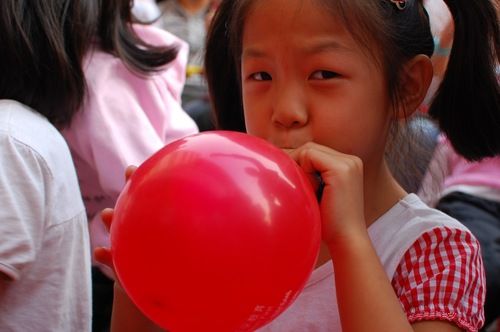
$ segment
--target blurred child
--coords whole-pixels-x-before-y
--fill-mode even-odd
[[[212,0],[161,0],[157,2],[161,15],[156,24],[159,27],[174,34],[188,43],[190,48],[190,53],[188,63],[192,66],[202,67],[205,47],[206,29],[207,31],[206,17],[210,12]]]
[[[196,122],[201,132],[202,131],[214,129],[206,82],[203,72],[203,62],[207,29],[213,15],[213,13],[219,2],[218,0],[158,0],[158,6],[161,14],[155,23],[155,25],[169,32],[186,41],[189,45],[189,52],[186,82],[182,96],[183,105],[186,111]]]
[[[433,97],[445,73],[452,45],[454,28],[453,19],[446,5],[443,0],[424,0],[424,5],[430,16],[431,32],[432,30],[435,47],[433,55],[431,59],[433,63],[434,71],[434,76],[424,103],[426,105],[430,105]]]
[[[86,55],[83,67],[86,79],[86,96],[82,109],[63,132],[72,152],[90,224],[91,243],[93,247],[107,245],[109,238],[101,223],[98,212],[105,207],[113,206],[124,184],[122,175],[126,166],[130,164],[139,164],[166,144],[187,135],[198,132],[196,124],[182,109],[180,96],[184,85],[188,50],[186,43],[169,33],[147,25],[132,25],[131,4],[130,0],[116,0],[100,1],[87,2],[95,11],[91,14],[99,20],[94,26],[85,25],[80,28],[94,30],[94,42],[91,50]],[[107,329],[111,312],[113,282],[111,274],[103,275],[100,269],[94,268],[93,272],[94,298],[94,331]],[[70,9],[74,10],[80,3],[76,1],[69,1]]]
[[[68,125],[83,101],[85,82],[81,66],[85,48],[80,46],[90,41],[92,31],[88,29],[75,29],[76,26],[93,26],[93,18],[85,5],[81,11],[68,11],[56,1],[35,2],[22,0],[2,0],[0,6],[0,103],[0,331],[39,331],[44,332],[91,331],[91,264],[87,221],[75,170],[68,147],[58,130]],[[72,35],[72,40],[64,41],[62,35]]]
[[[455,218],[470,229],[480,243],[486,278],[485,327],[491,324],[500,314],[500,157],[485,158],[479,161],[469,161],[456,153],[449,140],[443,136],[436,140],[437,146],[423,182],[419,195],[426,203]],[[444,75],[452,44],[453,34],[453,21],[446,7],[441,1],[423,1],[431,15],[431,28],[434,21],[435,49],[432,59],[434,64],[434,79],[427,97],[426,103],[430,103],[433,97],[434,87],[437,88]]]
[[[424,201],[458,220],[470,229],[480,242],[486,275],[485,324],[487,326],[500,316],[500,156],[485,158],[480,161],[470,162],[457,154],[447,139],[441,136],[423,183],[423,187],[419,194]]]
[[[221,4],[209,32],[205,64],[209,88],[220,129],[242,130],[265,139],[288,152],[318,186],[317,173],[324,184],[321,202],[323,246],[315,269],[303,292],[286,311],[259,331],[477,331],[484,323],[484,275],[478,242],[467,228],[454,219],[425,205],[416,195],[405,192],[390,173],[384,156],[398,125],[413,114],[424,99],[433,75],[431,57],[434,47],[428,16],[421,1],[389,0],[377,1],[355,0],[224,0]],[[498,84],[494,76],[494,60],[498,53],[498,20],[493,2],[481,0],[446,0],[456,22],[456,32],[448,69],[430,110],[459,153],[471,159],[500,154]],[[116,298],[114,318],[122,324],[144,322],[138,311],[134,316],[127,296]],[[476,80],[482,83],[476,85],[468,83]]]

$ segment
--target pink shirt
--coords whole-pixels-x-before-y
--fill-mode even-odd
[[[491,158],[486,158],[478,162],[469,162],[455,152],[448,141],[446,141],[449,150],[447,156],[448,174],[444,182],[444,188],[447,188],[458,185],[485,186],[500,190],[500,156]]]
[[[92,247],[109,244],[108,236],[100,220],[99,213],[104,208],[114,206],[117,198],[124,185],[124,172],[127,165],[138,165],[166,144],[199,131],[194,122],[180,106],[180,97],[184,85],[188,50],[187,44],[171,34],[150,26],[136,25],[135,29],[139,36],[148,43],[155,45],[179,45],[179,52],[177,58],[167,66],[165,70],[146,78],[129,70],[119,58],[96,49],[87,56],[84,70],[87,78],[88,90],[87,98],[83,108],[75,117],[70,127],[63,132],[72,152],[88,216],[91,221],[90,228]]]
[[[433,158],[430,163],[418,194],[425,202],[431,206],[435,206],[440,198],[452,192],[457,191],[473,195],[495,201],[500,201],[500,156],[482,159],[481,161],[471,162],[458,155],[445,137],[441,136],[434,152]]]

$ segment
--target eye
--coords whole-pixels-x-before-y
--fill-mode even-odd
[[[258,72],[250,75],[250,78],[255,80],[258,81],[268,81],[272,80],[272,78],[270,74],[266,72]]]
[[[336,78],[340,76],[338,73],[330,71],[324,70],[318,70],[311,74],[310,78],[316,80],[326,80]]]

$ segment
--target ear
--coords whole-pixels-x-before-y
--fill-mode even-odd
[[[398,118],[404,118],[408,117],[416,111],[423,101],[426,96],[429,87],[433,77],[433,66],[429,57],[425,55],[420,54],[411,59],[405,66],[401,79],[402,88],[401,88],[403,107],[398,112]]]

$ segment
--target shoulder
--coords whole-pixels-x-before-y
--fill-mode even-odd
[[[28,215],[40,212],[34,219],[43,219],[45,213],[52,215],[51,224],[70,218],[84,210],[73,162],[70,151],[66,142],[59,131],[45,118],[33,110],[17,102],[9,100],[0,100],[0,174],[1,189],[9,191],[16,196],[3,204],[5,214],[8,205],[16,213]],[[14,206],[22,206],[22,211],[18,211]]]
[[[157,90],[155,82],[159,76],[166,75],[162,71],[150,76],[141,75],[133,71],[118,57],[96,47],[87,54],[85,61],[84,69],[87,87],[87,94],[80,112],[75,116],[70,127],[71,131],[77,123],[85,122],[89,125],[94,125],[96,120],[101,121],[106,119],[101,118],[100,114],[104,113],[115,114],[127,114],[129,109],[134,108],[140,96],[146,96],[150,98],[155,94]],[[99,116],[95,119],[94,120],[94,116]]]
[[[415,194],[410,194],[401,200],[374,223],[368,229],[370,236],[380,258],[389,274],[391,275],[398,263],[400,258],[416,239],[424,233],[436,227],[444,227],[462,229],[467,229],[461,223],[441,212],[428,206]]]
[[[64,139],[58,130],[44,117],[27,106],[12,100],[0,100],[0,134],[2,141],[2,145],[9,144],[18,148],[31,151],[37,155],[42,159],[50,166],[53,159],[60,159],[60,154],[70,159],[70,152]]]
[[[88,52],[85,58],[84,69],[86,74],[91,73],[93,77],[98,77],[100,73],[102,76],[108,76],[107,73],[111,72],[130,72],[123,61],[115,55],[104,51],[97,44]],[[157,47],[177,47],[181,54],[183,50],[187,51],[188,46],[187,43],[170,33],[151,25],[141,24],[134,24],[133,29],[139,38],[149,45]]]
[[[485,296],[485,283],[479,243],[470,232],[465,229],[438,227],[423,233],[406,252],[397,269],[392,281],[394,289],[410,321],[414,322],[424,320],[443,320],[451,322],[468,331],[477,331],[482,325],[484,321],[484,314],[483,307]]]
[[[435,227],[445,227],[466,230],[468,229],[455,219],[442,212],[427,205],[415,194],[410,194],[405,199],[400,202],[401,206],[405,209],[404,213],[406,221],[401,224],[401,230],[407,232],[415,232],[421,234]]]
[[[177,46],[178,48],[182,48],[187,47],[187,43],[170,32],[152,25],[146,24],[134,24],[133,26],[134,30],[139,37],[144,41],[154,46]]]
[[[148,93],[156,93],[157,86],[166,86],[176,94],[180,94],[185,81],[187,60],[188,56],[188,47],[186,43],[168,32],[161,30],[150,25],[143,25],[135,24],[134,29],[139,37],[148,44],[155,46],[177,46],[178,50],[177,57],[163,68],[148,75],[140,74],[132,70],[118,57],[102,50],[96,45],[92,50],[87,53],[84,64],[84,69],[88,90],[90,102],[94,98],[98,97],[106,100],[121,99],[133,97],[135,99],[138,95]]]

